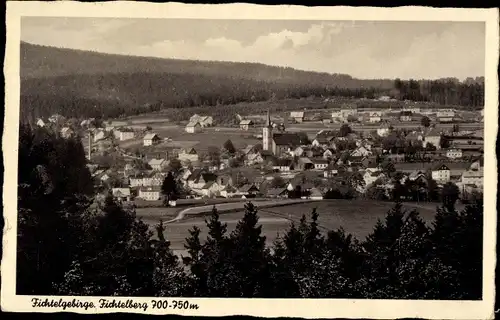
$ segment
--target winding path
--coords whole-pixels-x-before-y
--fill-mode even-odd
[[[176,222],[184,219],[186,215],[200,215],[211,212],[213,207],[215,206],[219,213],[227,211],[239,210],[243,210],[246,203],[251,202],[251,200],[247,201],[229,203],[225,203],[210,205],[191,207],[180,211],[175,218],[165,222],[167,224]],[[289,199],[285,200],[268,200],[252,202],[254,206],[260,209],[265,208],[275,207],[315,201],[316,200],[294,199]]]

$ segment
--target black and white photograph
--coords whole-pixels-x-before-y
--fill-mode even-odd
[[[12,282],[12,297],[27,297],[23,311],[127,312],[198,315],[208,314],[205,297],[230,304],[233,298],[247,298],[269,304],[288,303],[278,316],[294,316],[302,302],[310,308],[319,300],[328,309],[327,301],[401,301],[458,303],[481,303],[493,317],[496,170],[495,153],[497,97],[487,97],[487,90],[497,91],[497,78],[486,78],[496,71],[498,41],[498,12],[483,10],[479,19],[459,20],[433,14],[431,20],[355,19],[354,15],[297,19],[276,13],[272,18],[205,15],[199,17],[121,16],[111,7],[78,4],[93,14],[66,15],[47,10],[17,16],[17,39],[6,52],[16,55],[18,65],[7,65],[15,74],[6,104],[6,118],[18,120],[4,127],[5,178],[14,180],[4,184],[4,213],[10,233],[5,233],[1,281]],[[487,29],[497,38],[488,42]],[[325,310],[324,314],[335,315],[335,310]],[[474,312],[462,316],[472,320]],[[8,295],[2,283],[2,295]]]

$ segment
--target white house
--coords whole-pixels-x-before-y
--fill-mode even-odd
[[[457,159],[462,158],[463,155],[462,150],[458,149],[448,149],[446,153],[446,157],[450,159]]]
[[[381,121],[382,113],[381,111],[371,111],[373,112],[369,112],[369,122],[372,123],[376,123]]]
[[[201,188],[201,192],[203,196],[209,197],[213,197],[221,195],[220,194],[221,188],[219,184],[215,181],[209,181]]]
[[[115,199],[119,201],[131,201],[131,195],[130,188],[112,188],[112,194]]]
[[[427,147],[428,144],[432,144],[438,151],[441,147],[441,133],[440,133],[436,130],[431,130],[424,136],[423,145],[425,147]]]
[[[446,165],[442,164],[438,165],[431,170],[432,179],[440,183],[446,183],[450,181],[450,170]]]
[[[332,163],[328,166],[327,167],[323,173],[325,179],[326,178],[330,178],[336,176],[338,173],[338,167],[337,165]]]
[[[295,121],[301,123],[299,122],[303,122],[304,118],[304,112],[290,112],[290,118],[294,119]]]
[[[157,187],[152,186],[154,187],[141,187],[139,188],[138,197],[144,200],[149,201],[156,201],[160,199],[161,195],[161,188],[156,186]]]
[[[375,171],[375,172],[367,170],[364,174],[363,177],[365,184],[366,188],[367,187],[372,184],[377,180],[381,178],[384,178],[385,176],[382,172],[378,171]]]
[[[153,159],[148,162],[152,169],[157,171],[161,171],[166,167],[168,163],[167,162],[165,159]]]
[[[381,137],[385,137],[389,135],[390,131],[390,127],[391,127],[389,123],[384,123],[378,128],[377,129],[377,134]]]
[[[159,136],[155,133],[149,133],[145,135],[143,139],[143,145],[146,146],[151,146],[156,144],[160,142],[161,140]]]
[[[354,157],[366,157],[372,155],[372,151],[371,151],[367,148],[364,146],[360,146],[351,152],[351,156]]]
[[[127,140],[134,139],[135,135],[134,131],[130,130],[114,130],[113,133],[115,138],[121,141],[125,141]]]
[[[340,110],[334,110],[333,112],[332,110],[331,116],[332,120],[342,120],[342,111]]]
[[[274,161],[273,166],[273,170],[276,170],[282,172],[288,172],[294,169],[292,160],[286,159],[278,159]]]
[[[45,126],[45,122],[41,119],[38,119],[36,123],[36,125],[40,127],[44,127]]]
[[[327,168],[329,164],[329,161],[322,158],[314,158],[310,160],[313,163],[315,171],[316,170],[323,170]]]
[[[100,131],[95,132],[93,136],[94,143],[95,142],[97,142],[106,138],[106,132],[102,130],[98,130]]]
[[[187,161],[194,162],[199,161],[199,156],[197,152],[194,148],[191,148],[187,149],[182,149],[180,153],[178,155],[178,159],[181,161]]]
[[[199,121],[195,121],[193,122],[189,122],[186,126],[185,131],[189,133],[197,133],[202,131],[202,126]]]
[[[252,120],[248,119],[243,119],[245,120],[241,120],[239,125],[240,127],[240,129],[247,131],[254,124]]]

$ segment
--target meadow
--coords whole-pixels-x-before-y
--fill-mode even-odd
[[[383,220],[390,209],[395,205],[391,202],[385,202],[366,200],[324,200],[305,203],[258,209],[259,221],[262,226],[262,231],[266,238],[267,245],[271,245],[279,234],[285,234],[293,220],[297,224],[303,214],[309,215],[314,207],[319,212],[319,221],[320,229],[325,233],[329,230],[334,230],[342,227],[346,232],[354,235],[357,239],[362,240],[371,233],[378,219]],[[186,219],[166,225],[165,235],[171,242],[172,249],[178,252],[182,252],[184,248],[185,238],[189,236],[188,230],[195,226],[201,229],[200,239],[206,239],[208,232],[205,221],[209,213],[192,216]],[[438,204],[432,203],[404,203],[403,207],[407,210],[416,209],[422,218],[430,227],[434,218]],[[165,213],[163,220],[173,219],[174,214],[164,208],[158,208],[158,210],[154,209],[147,215],[142,214],[143,220],[152,226],[158,223],[160,213]],[[237,223],[244,215],[244,211],[220,213],[221,221],[227,223],[229,233],[235,228]],[[459,205],[457,209],[463,208]]]

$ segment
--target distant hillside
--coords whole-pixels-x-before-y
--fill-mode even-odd
[[[56,112],[67,117],[113,117],[133,115],[169,108],[176,108],[230,105],[235,103],[300,98],[312,96],[320,97],[329,96],[337,96],[363,98],[373,98],[379,95],[392,95],[407,99],[453,103],[445,95],[452,91],[442,89],[443,84],[431,84],[430,90],[423,92],[424,86],[399,81],[396,89],[394,80],[369,80],[355,79],[348,75],[311,72],[253,63],[213,62],[167,59],[114,55],[85,51],[50,47],[21,43],[21,113],[23,121],[31,121],[37,117],[46,117]],[[455,100],[462,100],[469,106],[469,96],[456,95]],[[451,82],[445,86],[458,88],[464,85]],[[469,94],[478,96],[482,92],[479,87]]]

